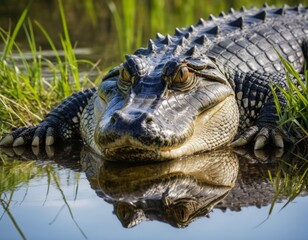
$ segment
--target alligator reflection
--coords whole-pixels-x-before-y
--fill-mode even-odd
[[[157,220],[165,222],[177,227],[185,227],[193,220],[199,217],[207,215],[215,205],[225,198],[234,185],[237,177],[239,167],[236,155],[230,151],[220,150],[175,161],[143,165],[126,165],[109,162],[105,162],[101,165],[97,174],[97,183],[99,187],[96,192],[107,201],[114,205],[114,211],[124,227],[132,227],[144,220]],[[85,163],[94,162],[98,162],[95,157],[88,152],[84,152],[83,157]]]
[[[176,227],[186,227],[194,220],[203,216],[207,216],[214,207],[223,210],[239,211],[242,207],[251,206],[265,206],[285,198],[293,199],[299,194],[307,194],[307,165],[305,161],[300,161],[298,165],[295,158],[291,165],[291,157],[286,169],[283,163],[275,160],[262,163],[257,159],[252,159],[240,157],[228,149],[218,150],[174,161],[141,165],[136,165],[103,161],[84,147],[80,154],[80,145],[62,150],[60,152],[49,149],[45,155],[37,152],[31,154],[23,149],[2,149],[7,155],[30,160],[37,159],[51,159],[63,167],[85,172],[92,189],[96,191],[97,195],[114,206],[114,212],[124,227],[128,228],[133,227],[146,220],[155,220],[165,222]],[[270,180],[269,173],[276,180],[275,184]],[[298,189],[295,193],[289,193],[289,189]],[[273,186],[283,186],[278,191]],[[284,178],[288,180],[284,184]]]

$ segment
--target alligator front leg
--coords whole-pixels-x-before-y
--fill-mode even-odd
[[[4,137],[0,142],[0,146],[11,146],[15,147],[25,145],[40,146],[38,145],[44,144],[48,146],[52,145],[56,142],[61,141],[68,139],[76,139],[80,138],[80,133],[79,126],[81,113],[96,90],[96,87],[91,89],[87,89],[83,91],[75,93],[66,99],[54,109],[50,112],[42,122],[35,126],[24,127],[14,130]]]
[[[280,73],[273,74],[253,72],[251,73],[243,73],[237,72],[234,77],[235,85],[235,90],[240,112],[240,133],[238,137],[231,145],[232,147],[242,146],[254,141],[254,149],[257,150],[262,148],[271,141],[277,148],[284,148],[285,133],[278,125],[279,120],[275,104],[273,95],[270,88],[270,84],[278,84],[283,87],[286,87],[285,80],[286,78],[284,74]],[[284,109],[286,103],[285,99],[279,91],[277,95],[282,109]]]

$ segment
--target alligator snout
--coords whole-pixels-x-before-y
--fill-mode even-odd
[[[126,113],[123,111],[119,110],[115,111],[111,117],[110,121],[110,125],[114,126],[115,128],[119,128],[121,129],[126,128],[131,126],[129,125],[139,127],[137,126],[142,126],[146,127],[149,124],[153,123],[153,118],[154,118],[153,114],[150,113],[142,110],[138,110],[136,109],[135,111],[131,111],[131,113]]]
[[[165,140],[162,133],[160,135],[161,129],[157,123],[155,123],[153,114],[147,111],[140,109],[121,109],[115,111],[109,118],[109,119],[98,126],[96,130],[96,139],[98,144],[102,149],[126,147],[139,148],[147,148],[160,147],[165,144]]]
[[[95,140],[102,152],[108,153],[107,155],[113,155],[119,157],[119,151],[123,154],[129,155],[144,154],[154,154],[161,150],[180,145],[192,134],[192,129],[188,121],[182,121],[181,124],[187,127],[175,127],[177,121],[176,112],[169,113],[167,118],[157,116],[154,109],[150,107],[143,108],[139,104],[137,108],[130,106],[126,106],[113,112],[110,116],[103,116],[102,120],[97,126],[95,130]]]

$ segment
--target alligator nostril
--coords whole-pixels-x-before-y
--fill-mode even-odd
[[[110,122],[113,126],[115,124],[116,120],[114,116],[112,116],[110,120]]]
[[[115,111],[111,117],[110,122],[112,125],[116,124],[116,123],[120,116],[120,112],[119,111]]]
[[[145,120],[146,125],[147,124],[151,124],[153,122],[153,118],[150,116],[148,116]]]

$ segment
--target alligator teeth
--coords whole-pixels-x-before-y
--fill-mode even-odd
[[[54,144],[54,140],[55,140],[53,136],[47,136],[45,140],[45,144],[46,146],[50,146]]]
[[[22,137],[18,137],[13,143],[13,147],[15,147],[20,146],[25,144],[25,142],[23,138]]]
[[[40,140],[39,136],[35,136],[32,142],[32,146],[39,146],[40,144]]]
[[[227,24],[230,26],[237,27],[242,29],[243,27],[244,22],[243,17],[239,17],[239,18]]]
[[[14,140],[14,137],[11,135],[9,134],[3,138],[0,143],[0,146],[8,146],[12,144]]]
[[[254,18],[259,19],[264,21],[265,20],[267,15],[266,10],[265,12],[264,10],[260,12],[255,15],[251,16]]]

